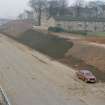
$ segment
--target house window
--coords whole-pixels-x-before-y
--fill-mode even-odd
[[[94,28],[95,32],[97,30],[97,26],[95,26]]]
[[[105,31],[105,24],[103,24],[103,31]]]
[[[82,27],[82,23],[78,23],[78,26],[81,27]]]
[[[71,30],[72,28],[72,26],[68,26],[68,29]]]
[[[61,27],[61,24],[57,24],[57,27]]]
[[[85,26],[88,27],[88,23],[86,23]]]
[[[88,27],[88,23],[86,23],[88,22],[84,23],[85,31]]]

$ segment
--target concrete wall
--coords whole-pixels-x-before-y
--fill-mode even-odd
[[[44,27],[48,28],[49,27],[55,27],[56,25],[56,21],[52,18],[48,18],[50,19],[45,20],[47,19],[43,19],[41,23],[41,26]]]
[[[32,21],[26,20],[15,20],[8,22],[8,23],[1,26],[0,27],[0,31],[11,36],[12,37],[18,37],[23,33],[28,30],[32,28],[33,24],[32,25]]]
[[[55,24],[56,22],[56,26],[60,26],[60,27],[65,29],[69,31],[73,31],[73,30],[77,31],[77,30],[81,31],[85,30],[90,31],[94,31],[92,32],[96,31],[100,32],[98,31],[102,32],[100,31],[105,31],[105,22],[91,22],[77,21],[56,21]]]
[[[105,31],[105,22],[97,22],[89,21],[91,22],[79,21],[64,21],[56,20],[52,17],[48,19],[47,17],[43,15],[41,22],[41,26],[47,29],[49,29],[47,28],[52,26],[53,27],[58,26],[69,31],[84,31],[85,30],[95,32],[95,31],[100,32]]]

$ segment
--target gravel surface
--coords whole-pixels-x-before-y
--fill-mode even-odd
[[[100,105],[105,105],[105,83],[87,84],[77,79],[75,75],[75,71],[72,69],[53,60],[52,60],[45,56],[35,51],[16,42],[0,34],[0,82],[2,86],[7,93],[9,99],[12,105]]]

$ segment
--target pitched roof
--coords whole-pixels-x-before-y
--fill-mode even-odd
[[[90,18],[78,17],[64,16],[57,16],[53,18],[58,21],[83,21],[96,22],[105,22],[105,18]]]

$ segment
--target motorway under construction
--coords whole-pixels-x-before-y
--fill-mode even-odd
[[[38,52],[11,39],[7,37],[2,34],[0,34],[0,84],[6,92],[9,100],[11,103],[11,105],[105,105],[105,84],[100,82],[99,82],[95,84],[87,84],[77,79],[75,75],[75,70],[60,63],[54,60],[53,60],[46,56]]]

